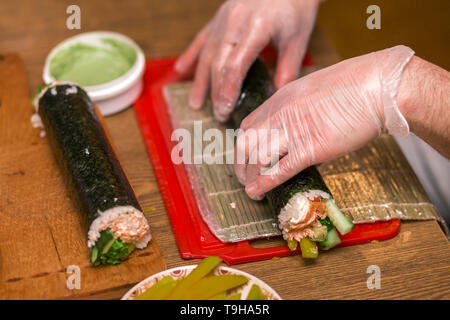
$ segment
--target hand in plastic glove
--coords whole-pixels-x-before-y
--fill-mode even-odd
[[[211,83],[211,95],[216,119],[220,121],[227,121],[234,107],[244,78],[248,70],[263,48],[270,42],[277,48],[279,53],[274,85],[278,88],[291,81],[297,77],[305,53],[306,47],[314,22],[318,6],[320,0],[282,0],[278,1],[268,0],[229,0],[221,6],[214,18],[204,27],[189,47],[176,63],[175,68],[179,73],[186,73],[198,59],[198,63],[193,87],[190,93],[189,102],[190,106],[195,109],[201,108]]]
[[[270,98],[242,121],[241,128],[245,132],[237,137],[236,152],[244,152],[247,165],[235,165],[235,171],[240,181],[246,185],[246,191],[249,196],[255,199],[282,183],[309,166],[333,159],[359,148],[378,136],[385,130],[394,135],[406,136],[409,132],[408,124],[397,107],[396,94],[402,75],[402,70],[415,53],[404,45],[391,48],[347,60],[309,75],[290,83],[279,90]],[[254,128],[253,133],[278,128],[278,141],[258,141],[257,137],[262,135],[250,134]],[[256,160],[255,164],[248,164],[250,159]],[[268,148],[258,147],[268,144],[272,146]],[[277,162],[270,168],[270,161]],[[278,148],[273,148],[276,143]]]

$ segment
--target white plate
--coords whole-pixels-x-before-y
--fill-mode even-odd
[[[249,279],[248,283],[229,293],[232,294],[241,293],[241,299],[245,300],[252,285],[257,284],[261,289],[263,293],[267,296],[269,300],[281,300],[281,297],[268,285],[266,283],[250,274],[236,269],[223,266],[217,266],[214,272],[215,275],[231,274],[244,276]],[[178,267],[166,270],[151,276],[142,281],[129,290],[120,300],[132,300],[137,296],[159,281],[166,276],[170,276],[175,280],[188,275],[197,265],[186,266]]]

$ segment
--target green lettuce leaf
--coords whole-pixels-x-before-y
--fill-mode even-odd
[[[97,266],[101,264],[108,265],[113,265],[118,264],[122,261],[126,260],[129,254],[134,250],[135,246],[132,244],[123,242],[119,237],[119,239],[115,238],[112,232],[108,229],[100,232],[100,237],[97,241],[95,245],[91,249],[91,253],[90,260],[93,265]]]

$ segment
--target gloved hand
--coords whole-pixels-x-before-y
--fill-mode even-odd
[[[176,63],[175,68],[179,73],[186,73],[198,59],[198,63],[193,87],[190,93],[189,102],[190,106],[195,109],[201,108],[210,86],[215,118],[220,121],[227,121],[234,107],[244,78],[248,70],[263,48],[270,42],[278,49],[278,59],[274,85],[278,88],[295,79],[299,72],[318,7],[319,0],[281,0],[277,1],[269,0],[229,0],[223,4],[214,17],[203,29]]]
[[[359,148],[386,131],[393,135],[406,136],[410,133],[408,124],[396,105],[396,95],[404,67],[415,53],[409,48],[402,45],[346,60],[292,82],[282,88],[241,122],[241,128],[244,133],[238,136],[235,153],[245,156],[245,165],[235,165],[235,171],[240,181],[246,185],[246,191],[249,196],[255,199],[282,183],[309,166],[334,159]],[[265,137],[261,133],[273,129],[278,129],[278,137],[267,134],[268,139],[258,141],[258,137]],[[249,165],[249,159],[255,161]],[[277,163],[270,168],[271,163]]]

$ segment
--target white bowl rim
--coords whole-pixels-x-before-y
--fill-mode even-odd
[[[127,90],[136,83],[143,74],[145,67],[145,57],[143,51],[136,42],[127,36],[113,31],[87,31],[68,38],[64,40],[55,46],[46,57],[43,73],[43,79],[45,83],[50,83],[56,81],[51,74],[49,69],[51,58],[60,50],[71,45],[71,44],[88,39],[97,39],[107,37],[116,39],[124,42],[133,47],[136,51],[136,60],[132,67],[123,75],[109,82],[93,86],[82,86],[88,93],[91,99],[95,101],[101,101],[118,95]]]
[[[184,266],[180,266],[164,270],[150,276],[142,280],[130,289],[122,296],[121,300],[128,300],[132,292],[137,289],[145,282],[153,278],[155,278],[163,274],[170,273],[174,271],[186,269],[191,270],[197,267],[199,265],[186,265]],[[267,283],[253,275],[250,274],[244,271],[226,266],[219,265],[217,268],[223,269],[223,270],[236,273],[244,276],[260,285],[263,284],[265,288],[271,291],[271,292],[277,299],[282,300],[279,294],[270,286]]]

